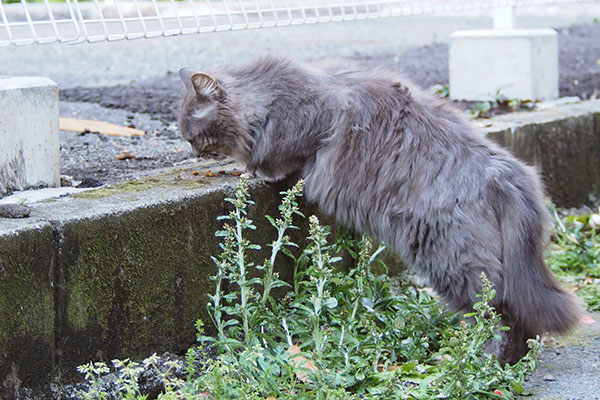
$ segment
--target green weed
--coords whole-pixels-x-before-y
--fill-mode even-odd
[[[586,303],[588,310],[595,311],[600,311],[600,236],[598,232],[600,228],[600,209],[598,213],[565,216],[561,217],[556,209],[554,211],[555,231],[552,244],[549,251],[548,263],[552,270],[560,277],[561,281],[568,283]]]
[[[430,88],[430,92],[434,95],[442,98],[446,98],[449,97],[449,86],[447,85],[436,84],[431,87]]]
[[[367,236],[355,241],[344,235],[337,239],[313,216],[309,218],[308,246],[301,251],[285,232],[295,228],[294,219],[303,217],[296,200],[302,191],[302,181],[284,193],[279,218],[267,218],[277,233],[270,246],[270,255],[261,263],[251,263],[248,255],[261,247],[247,240],[245,233],[256,228],[246,212],[253,203],[249,197],[247,177],[242,177],[233,197],[226,200],[234,207],[230,213],[220,218],[225,226],[216,235],[222,238],[220,254],[213,259],[217,268],[214,291],[209,296],[208,310],[217,336],[206,336],[202,320],[197,322],[199,346],[188,351],[185,366],[187,378],[183,380],[174,379],[167,373],[163,373],[164,390],[159,399],[328,399],[464,399],[513,398],[515,393],[521,393],[524,377],[536,368],[539,342],[531,341],[532,349],[522,361],[513,366],[500,366],[495,355],[484,352],[486,342],[497,339],[499,317],[489,304],[495,295],[495,291],[484,275],[481,297],[467,323],[444,309],[429,293],[401,280],[396,282],[386,275],[373,272],[386,269],[377,258],[384,247],[374,245]],[[126,361],[115,364],[120,380],[120,397],[126,399],[144,399],[134,381],[137,366]],[[281,256],[291,258],[295,264],[293,282],[289,284],[280,280],[274,268]],[[106,370],[95,371],[93,365],[81,369],[93,389],[86,399],[103,399],[96,378]],[[285,297],[275,297],[271,291],[279,286],[289,289]],[[343,254],[352,259],[349,267],[343,261]],[[216,356],[208,356],[204,349],[216,350]]]
[[[465,110],[465,113],[474,117],[475,118],[487,118],[493,116],[494,112],[499,110],[510,111],[518,111],[531,110],[535,108],[536,102],[531,100],[514,98],[510,98],[501,93],[500,88],[494,95],[490,96],[490,100],[478,102],[474,103],[470,109]]]

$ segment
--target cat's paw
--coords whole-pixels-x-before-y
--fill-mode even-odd
[[[279,182],[285,179],[286,175],[282,173],[278,174],[266,173],[260,170],[256,170],[252,171],[247,171],[250,176],[256,177],[261,179],[267,182],[272,183]]]

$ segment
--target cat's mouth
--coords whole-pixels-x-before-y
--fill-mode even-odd
[[[208,159],[221,160],[227,157],[226,155],[218,152],[199,152],[195,155],[199,158]]]

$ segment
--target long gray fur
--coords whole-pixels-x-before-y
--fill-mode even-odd
[[[277,181],[297,173],[306,180],[305,195],[325,212],[334,216],[338,222],[374,236],[391,245],[409,265],[427,277],[434,288],[455,310],[470,311],[481,288],[480,274],[484,271],[498,292],[493,305],[503,314],[503,323],[512,327],[498,352],[501,362],[515,362],[527,352],[526,339],[546,332],[565,332],[577,324],[581,310],[575,299],[560,286],[543,259],[549,218],[538,173],[483,136],[446,102],[423,92],[392,72],[349,63],[327,62],[316,65],[301,65],[282,58],[263,58],[241,68],[220,70],[208,75],[185,69],[179,72],[187,88],[180,110],[180,130],[199,156],[208,156],[215,153],[231,156],[246,165],[247,172],[268,181]]]

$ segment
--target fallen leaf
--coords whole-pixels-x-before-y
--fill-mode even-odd
[[[196,170],[192,171],[192,173],[195,177],[196,176],[200,174],[199,171],[194,171]]]
[[[235,176],[239,176],[243,173],[242,172],[234,170],[235,171],[231,171],[231,175]]]
[[[135,159],[136,157],[135,155],[130,152],[126,150],[116,155],[115,154],[115,159],[121,160],[130,159]]]
[[[302,351],[296,344],[289,347],[287,351],[292,357],[292,363],[294,367],[298,369],[296,373],[297,378],[306,383],[312,383],[309,377],[307,372],[300,369],[307,369],[311,371],[317,371],[317,368],[312,361],[308,360],[304,356],[300,354]]]
[[[219,176],[219,173],[213,173],[210,169],[205,171],[204,170],[203,175],[205,177],[214,177]]]
[[[493,393],[499,396],[503,396],[503,393],[499,390],[494,390],[494,391]]]
[[[387,371],[389,372],[402,369],[402,366],[394,365],[389,365],[386,370]],[[379,372],[383,372],[384,366],[384,364],[378,364],[378,366],[377,367]]]

